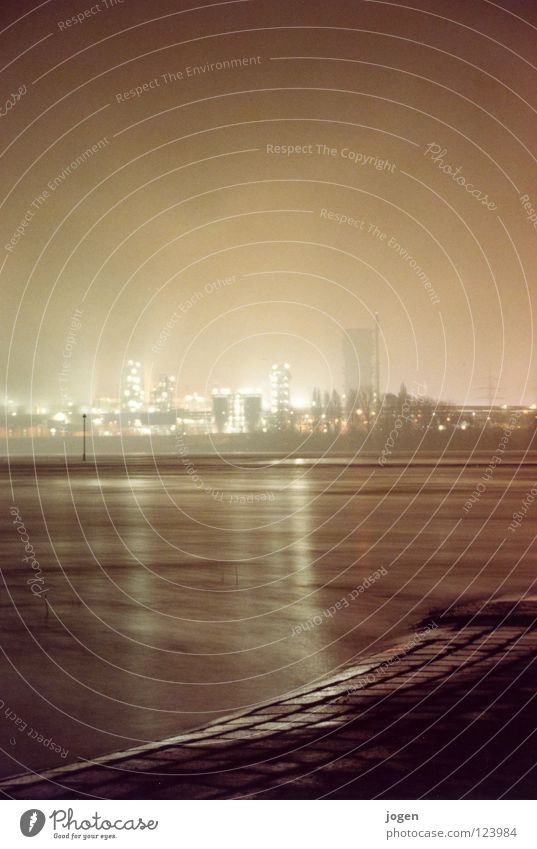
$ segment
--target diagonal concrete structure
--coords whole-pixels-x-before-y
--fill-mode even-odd
[[[537,599],[503,599],[431,615],[406,642],[350,667],[313,688],[306,688],[289,698],[218,720],[199,730],[153,744],[36,774],[13,777],[0,783],[0,790],[6,798],[28,799],[121,798],[165,799],[280,798],[533,798],[537,779]]]

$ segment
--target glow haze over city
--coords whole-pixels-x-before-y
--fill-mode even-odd
[[[341,339],[346,328],[373,327],[375,312],[380,315],[381,393],[398,392],[401,383],[423,382],[432,397],[458,404],[486,403],[491,392],[495,403],[530,404],[536,399],[535,356],[531,343],[535,275],[532,271],[537,201],[529,167],[537,119],[529,104],[531,82],[523,44],[516,62],[498,43],[519,36],[517,18],[489,7],[480,66],[454,25],[439,33],[432,17],[391,5],[391,27],[384,31],[386,8],[382,3],[333,3],[309,2],[304,21],[292,4],[276,0],[267,5],[250,2],[202,4],[198,10],[160,8],[148,25],[144,3],[101,4],[78,18],[67,3],[46,3],[11,34],[6,85],[16,94],[4,121],[10,140],[4,154],[4,355],[8,363],[6,395],[23,406],[56,404],[62,353],[76,309],[81,312],[71,364],[73,402],[90,405],[95,397],[118,397],[122,365],[127,358],[142,361],[149,385],[159,373],[175,374],[180,393],[210,395],[214,386],[261,386],[265,392],[272,362],[291,362],[293,394],[306,404],[314,387],[343,391]],[[483,23],[477,3],[460,10],[467,32]],[[43,40],[15,61],[31,27]],[[5,2],[5,20],[22,15],[28,3]],[[164,345],[158,342],[173,315],[178,316]],[[425,42],[416,21],[430,23]],[[89,61],[89,74],[76,59],[79,54]],[[34,116],[34,94],[41,106]],[[518,100],[507,95],[516,86]]]

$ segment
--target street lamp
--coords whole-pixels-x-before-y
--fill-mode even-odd
[[[83,422],[83,452],[82,459],[85,463],[86,459],[86,422],[87,414],[83,413],[85,414],[82,414]]]

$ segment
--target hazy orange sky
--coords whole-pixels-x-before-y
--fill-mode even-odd
[[[396,391],[401,381],[419,380],[431,395],[453,400],[485,403],[490,373],[500,402],[532,403],[537,397],[533,328],[537,234],[537,4],[513,0],[413,0],[412,4],[361,0],[321,2],[241,0],[233,2],[110,0],[31,3],[3,1],[1,8],[2,93],[0,97],[2,232],[2,352],[8,396],[20,402],[60,402],[59,380],[66,340],[70,340],[71,390],[74,402],[117,393],[122,362],[130,356],[143,361],[147,376],[173,371],[180,391],[209,392],[214,385],[266,385],[271,361],[290,362],[295,399],[308,398],[313,386],[342,388],[342,335],[345,328],[372,325],[375,311],[381,316],[381,389]]]

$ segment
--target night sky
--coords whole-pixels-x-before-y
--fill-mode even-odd
[[[2,350],[7,395],[19,403],[60,403],[60,372],[67,342],[71,358],[71,393],[75,403],[118,394],[122,362],[130,357],[143,361],[148,381],[162,371],[176,374],[179,392],[209,393],[214,385],[266,387],[271,362],[291,363],[294,400],[308,399],[314,385],[341,390],[343,329],[373,325],[375,311],[381,319],[381,390],[393,391],[418,379],[432,396],[459,402],[486,403],[490,377],[499,403],[532,403],[537,395],[533,329],[537,234],[537,4],[513,0],[413,0],[412,4],[366,0],[318,2],[235,0],[231,2],[111,0],[32,3],[2,1],[0,13],[2,92],[0,97]]]

